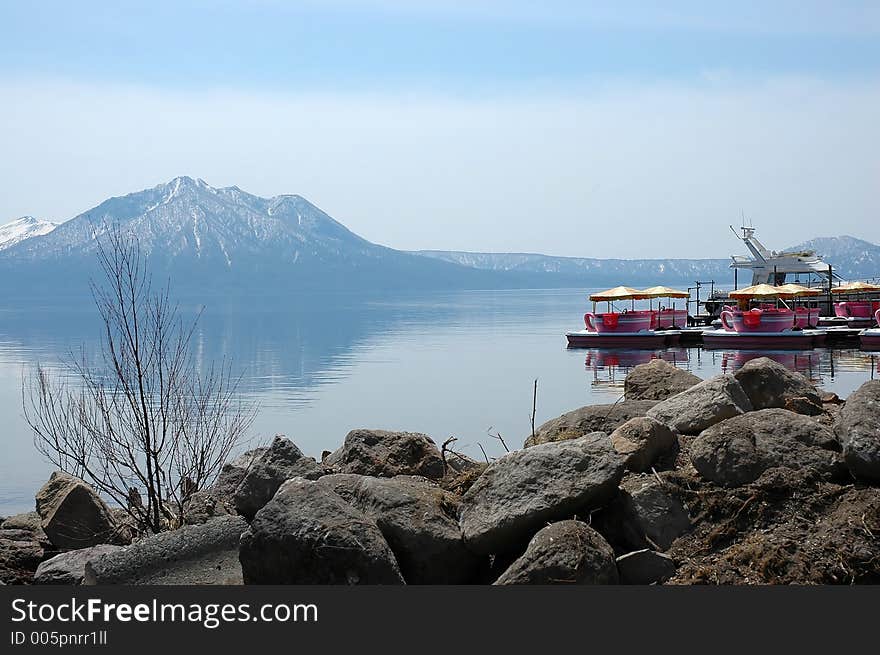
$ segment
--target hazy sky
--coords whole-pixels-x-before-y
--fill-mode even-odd
[[[667,2],[585,2],[350,0],[203,2],[31,3],[0,0],[0,223],[27,214],[63,221],[111,196],[142,189],[184,174],[263,195],[299,193],[369,240],[395,247],[539,252],[577,256],[725,256],[739,249],[727,227],[745,212],[768,247],[781,248],[815,236],[850,234],[880,243],[880,2]]]

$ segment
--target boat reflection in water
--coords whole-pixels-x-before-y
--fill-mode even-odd
[[[804,376],[819,386],[827,386],[834,381],[844,396],[862,384],[867,379],[880,378],[880,353],[865,352],[855,349],[816,349],[800,351],[784,350],[709,350],[696,347],[649,350],[602,348],[593,348],[586,351],[585,368],[591,375],[590,387],[623,391],[625,377],[637,365],[647,363],[655,359],[661,359],[705,379],[721,373],[734,373],[751,360],[762,357],[767,357]]]
[[[757,358],[766,357],[781,364],[790,370],[800,373],[815,383],[820,381],[819,374],[821,366],[821,355],[830,352],[817,350],[803,351],[775,351],[753,350],[720,351],[721,361],[721,370],[725,373],[733,373],[750,361]]]
[[[603,388],[622,388],[627,374],[637,365],[647,363],[654,359],[662,359],[681,368],[688,369],[689,348],[673,348],[658,350],[620,349],[604,349],[596,348],[587,350],[585,361],[585,368],[593,374],[592,387]]]

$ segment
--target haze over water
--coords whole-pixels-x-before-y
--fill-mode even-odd
[[[580,289],[468,292],[370,298],[351,296],[284,298],[258,304],[208,300],[196,336],[195,351],[204,363],[227,356],[244,375],[242,391],[260,405],[248,446],[256,445],[279,433],[288,435],[308,454],[320,459],[322,451],[338,448],[349,430],[360,427],[426,432],[439,443],[453,435],[459,438],[456,447],[474,458],[481,458],[480,443],[491,458],[504,452],[500,442],[487,433],[500,433],[511,448],[518,448],[529,433],[533,379],[539,379],[536,425],[582,405],[613,402],[622,394],[625,375],[632,366],[659,356],[704,378],[734,370],[750,358],[761,354],[678,348],[661,351],[566,350],[564,331],[581,328],[587,292]],[[21,374],[39,360],[53,367],[82,345],[97,353],[99,324],[90,298],[0,307],[0,411],[4,456],[0,461],[0,515],[33,510],[34,494],[52,470],[36,451],[21,411]],[[825,388],[844,396],[878,373],[878,356],[853,350],[770,353],[784,364],[805,374]],[[196,303],[183,305],[194,312]]]

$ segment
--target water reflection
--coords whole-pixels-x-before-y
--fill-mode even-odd
[[[622,394],[624,377],[635,365],[660,357],[703,378],[735,370],[755,354],[682,348],[648,351],[567,349],[564,333],[578,325],[586,307],[583,289],[444,293],[407,296],[287,296],[270,301],[235,302],[209,298],[196,335],[195,354],[203,365],[225,356],[243,375],[243,391],[261,406],[251,436],[263,440],[277,433],[287,434],[308,454],[319,457],[322,450],[336,448],[350,429],[362,427],[422,431],[441,441],[454,434],[462,451],[482,459],[481,445],[491,457],[504,453],[497,440],[486,435],[500,432],[511,447],[518,447],[529,433],[534,379],[538,379],[537,425],[582,405],[613,402]],[[21,380],[23,370],[39,361],[54,367],[72,350],[98,350],[100,329],[91,299],[81,298],[0,307],[0,439],[4,448],[0,463],[0,516],[33,508],[33,492],[47,479],[48,467],[34,450],[31,435],[21,415]],[[840,350],[775,353],[786,358],[783,363],[844,397],[878,372],[877,354]],[[203,302],[182,302],[181,310],[193,317]]]
[[[736,350],[704,350],[697,347],[687,348],[669,348],[660,350],[591,349],[586,352],[585,367],[591,378],[591,386],[595,388],[622,389],[627,374],[637,365],[649,362],[654,359],[662,359],[684,370],[706,377],[704,370],[712,370],[722,373],[733,373],[753,359],[767,357],[781,364],[790,370],[800,373],[816,384],[845,395],[868,379],[880,378],[880,356],[876,353],[866,352],[855,349],[817,349],[806,351]]]

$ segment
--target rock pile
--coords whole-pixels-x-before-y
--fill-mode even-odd
[[[441,453],[434,441],[420,433],[353,430],[340,448],[316,463],[284,436],[227,464],[214,486],[195,494],[185,511],[187,527],[120,545],[119,517],[83,481],[56,473],[37,495],[37,512],[8,518],[0,526],[0,581],[6,583],[101,584],[550,584],[833,583],[880,582],[880,381],[867,382],[844,402],[766,358],[752,360],[737,373],[698,381],[659,362],[637,367],[626,382],[627,399],[614,404],[580,408],[545,423],[526,439],[525,446],[485,465],[448,451]]]

